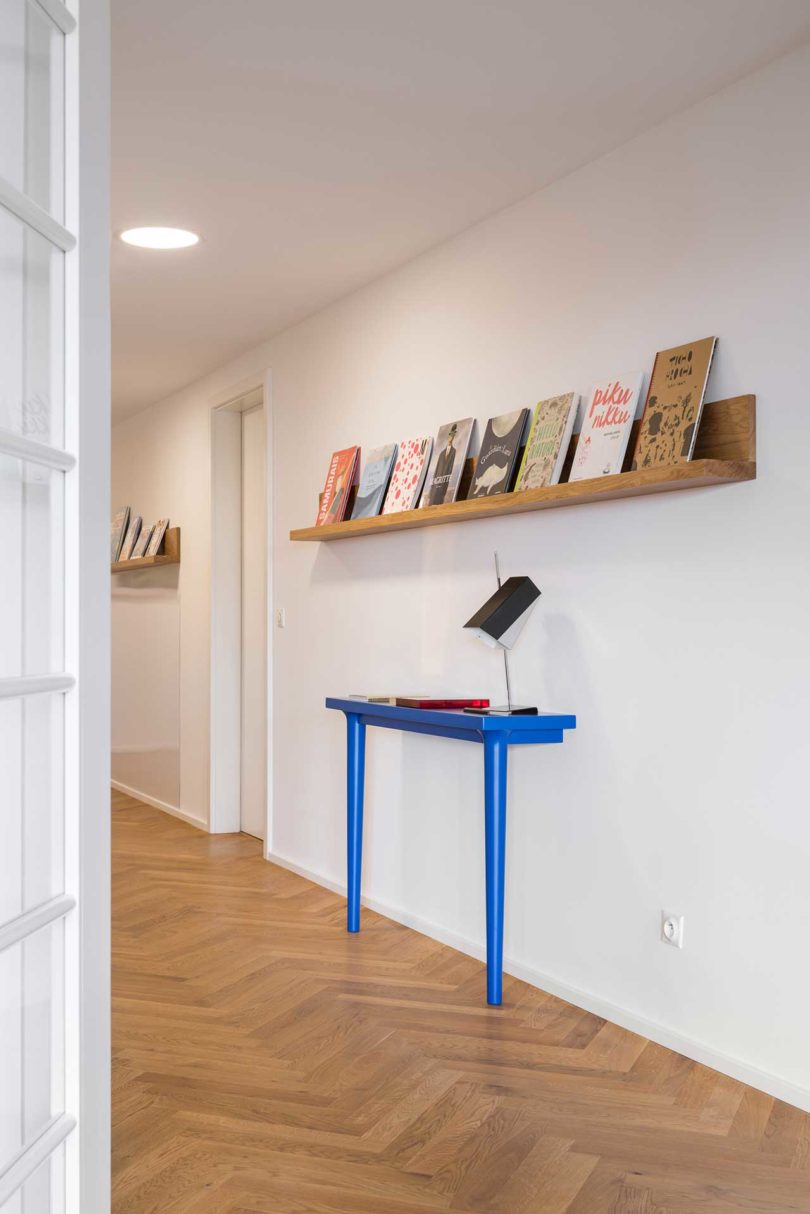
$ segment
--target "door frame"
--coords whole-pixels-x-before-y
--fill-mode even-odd
[[[212,401],[210,413],[211,489],[210,667],[210,766],[209,829],[210,833],[232,833],[241,830],[241,607],[242,413],[262,404],[264,409],[266,454],[265,475],[267,548],[266,555],[266,680],[267,760],[266,810],[264,853],[266,859],[272,850],[273,726],[273,631],[273,511],[272,384],[270,369],[233,387]]]

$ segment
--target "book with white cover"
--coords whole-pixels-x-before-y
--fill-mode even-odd
[[[573,481],[594,478],[621,472],[643,382],[643,371],[617,377],[594,385],[587,399],[584,418],[569,479]]]
[[[135,516],[130,521],[118,560],[125,561],[130,559],[137,540],[139,536],[142,524],[142,520],[141,516]]]
[[[142,526],[136,543],[132,551],[131,559],[137,559],[145,556],[154,528],[153,526]]]
[[[126,506],[117,511],[111,523],[111,562],[115,563],[119,558],[122,546],[129,521],[130,513],[130,507]]]
[[[146,552],[146,556],[153,556],[158,555],[162,543],[168,526],[169,519],[160,519],[154,526]]]

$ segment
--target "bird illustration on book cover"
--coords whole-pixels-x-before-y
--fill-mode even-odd
[[[468,498],[473,498],[503,493],[509,490],[529,410],[525,408],[514,412],[488,419]]]
[[[633,458],[632,470],[687,461],[692,458],[710,369],[717,341],[714,336],[702,340],[659,352],[656,356]]]
[[[399,442],[397,455],[382,510],[383,515],[415,509],[421,493],[433,443],[432,436],[405,440]]]

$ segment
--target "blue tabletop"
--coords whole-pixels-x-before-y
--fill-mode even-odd
[[[543,713],[536,715],[500,716],[488,716],[456,710],[434,710],[407,708],[389,704],[373,703],[359,699],[328,697],[325,702],[327,708],[358,714],[368,724],[377,724],[394,728],[427,727],[425,731],[440,730],[447,735],[456,732],[461,736],[477,733],[506,732],[513,736],[525,734],[527,738],[545,733],[559,734],[564,730],[576,728],[576,718],[573,714]]]

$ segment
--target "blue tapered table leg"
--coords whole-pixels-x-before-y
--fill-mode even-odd
[[[485,734],[484,743],[485,773],[485,831],[486,887],[487,961],[487,1003],[496,1006],[502,1004],[502,986],[505,864],[507,775],[508,734],[499,732]]]
[[[360,929],[360,899],[362,852],[364,785],[365,738],[366,726],[357,714],[346,713],[347,731],[347,873],[348,895],[347,931],[357,933]]]

